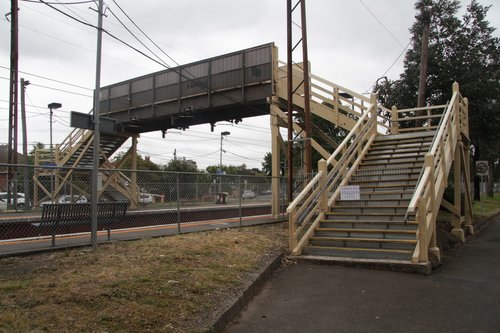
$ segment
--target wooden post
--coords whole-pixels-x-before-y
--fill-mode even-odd
[[[270,122],[271,130],[272,152],[272,174],[271,172],[272,177],[271,184],[272,198],[271,203],[272,207],[272,219],[278,219],[280,214],[280,158],[281,152],[279,138],[280,134],[279,130],[279,126],[278,115],[274,111],[278,106],[274,104],[271,104],[271,118]]]
[[[454,172],[454,206],[458,212],[459,216],[453,216],[451,233],[457,237],[461,242],[465,242],[465,237],[464,230],[461,229],[461,170],[462,172],[461,162],[460,149],[462,149],[462,144],[460,140],[457,145],[457,149],[455,150]]]
[[[398,110],[396,106],[392,106],[391,111],[391,134],[399,134],[399,125]]]
[[[428,262],[427,238],[426,227],[427,217],[426,204],[428,198],[422,197],[417,200],[418,230],[419,254],[420,252],[419,258],[419,262]]]
[[[371,112],[371,117],[375,117],[374,122],[372,126],[371,133],[376,135],[377,133],[377,123],[378,125],[377,118],[377,111],[378,113],[377,104],[377,94],[372,93],[370,96]]]
[[[318,172],[322,173],[322,175],[319,182],[319,188],[321,189],[325,189],[321,194],[320,199],[320,209],[323,213],[324,212],[328,209],[328,193],[325,188],[327,183],[327,176],[328,172],[327,167],[327,163],[325,159],[321,159],[318,163]]]

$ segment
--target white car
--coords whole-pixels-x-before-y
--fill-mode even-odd
[[[153,196],[151,194],[147,193],[140,193],[139,202],[139,203],[144,204],[150,204],[154,202]]]
[[[251,190],[245,190],[242,195],[242,199],[251,199],[255,198],[255,193]]]
[[[0,209],[3,210],[7,209],[8,192],[0,192]],[[22,210],[25,206],[25,198],[24,193],[19,193],[18,191],[17,196],[17,208]],[[11,194],[11,204],[15,203],[14,202],[14,197],[12,192]]]
[[[88,201],[85,196],[81,195],[62,195],[55,203],[63,204],[76,203],[87,203]],[[49,204],[53,204],[51,200],[48,200],[41,203],[41,205]]]

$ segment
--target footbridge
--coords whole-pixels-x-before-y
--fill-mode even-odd
[[[460,95],[458,83],[452,86],[453,96],[448,104],[401,110],[380,105],[375,94],[365,96],[310,73],[310,104],[314,122],[328,123],[349,133],[340,144],[322,130],[320,124],[313,124],[311,146],[321,156],[315,176],[294,193],[294,200],[288,205],[290,249],[293,255],[316,258],[320,256],[341,260],[395,262],[428,265],[431,261],[440,262],[440,253],[436,238],[436,222],[440,207],[445,207],[453,215],[451,232],[464,241],[464,232],[472,232],[469,159],[468,106],[467,99]],[[300,115],[304,106],[303,75],[300,64],[293,65],[292,73],[288,73],[286,64],[279,61],[277,47],[270,43],[150,74],[101,88],[100,103],[102,115],[117,121],[114,132],[101,133],[99,198],[110,200],[128,200],[132,206],[139,204],[139,190],[134,176],[137,141],[141,133],[155,131],[166,133],[169,129],[185,129],[196,124],[215,124],[220,121],[240,122],[245,118],[269,114],[272,139],[273,215],[279,216],[279,191],[280,155],[287,152],[287,142],[282,138],[280,128],[287,128],[287,77],[292,74],[294,85],[302,87],[294,91],[294,111]],[[69,190],[88,196],[85,188],[69,181],[81,166],[88,167],[92,164],[93,131],[76,129],[52,151],[36,150],[36,164],[43,165],[53,161],[64,169],[39,168],[35,173],[35,203],[56,199]],[[111,163],[109,158],[130,137],[133,145],[119,163]],[[443,198],[451,172],[453,174],[454,196],[451,203]],[[299,115],[291,126],[299,137],[306,135]],[[133,163],[129,176],[112,170],[121,168],[128,159]],[[47,176],[56,180],[48,188]]]

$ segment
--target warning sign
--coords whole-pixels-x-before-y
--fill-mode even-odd
[[[342,186],[341,191],[341,200],[360,200],[360,187],[357,185],[345,185],[347,186]]]

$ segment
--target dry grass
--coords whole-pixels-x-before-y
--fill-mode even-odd
[[[281,224],[183,235],[129,242],[116,243],[100,246],[96,253],[86,249],[76,249],[29,256],[0,259],[0,332],[194,332],[205,330],[228,304],[229,300],[243,288],[243,282],[270,254],[285,246],[285,233]]]

